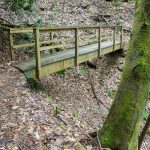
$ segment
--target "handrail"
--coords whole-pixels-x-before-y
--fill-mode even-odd
[[[77,27],[79,30],[83,30],[86,29],[84,30],[89,29],[98,29],[99,27],[104,28],[113,28],[114,26],[95,25],[96,26],[70,26],[62,27],[64,26],[60,27],[37,27],[37,29],[41,32],[55,31],[66,30],[75,30]],[[17,33],[28,32],[33,33],[34,27],[32,28],[8,28],[12,31],[9,32],[14,34]],[[117,26],[117,28],[121,28],[123,26]]]
[[[15,28],[10,28],[10,33],[12,34],[23,33],[24,32],[33,33],[33,28],[17,28],[19,29]]]
[[[41,32],[56,31],[65,30],[63,31],[70,30],[75,30],[77,27],[79,31],[80,30],[93,29],[99,29],[99,27],[104,28],[112,28],[115,26],[108,26],[96,25],[94,26],[74,26],[60,27],[44,27],[36,28]],[[116,26],[119,28],[121,28],[121,26]]]

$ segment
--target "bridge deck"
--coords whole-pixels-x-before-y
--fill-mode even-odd
[[[63,51],[47,55],[43,55],[41,58],[42,69],[42,77],[44,77],[44,76],[61,70],[69,67],[74,66],[75,49],[74,48]],[[81,63],[91,59],[99,57],[98,56],[98,43],[93,44],[80,47],[79,48],[79,63]],[[34,78],[36,78],[36,63],[35,58],[32,58],[32,59],[17,63],[13,64],[14,67],[19,68],[22,72],[26,74],[26,76],[29,76],[29,74]],[[113,42],[109,41],[106,41],[101,43],[101,55],[103,55],[113,52]],[[120,48],[120,42],[116,41],[115,50],[119,50]]]

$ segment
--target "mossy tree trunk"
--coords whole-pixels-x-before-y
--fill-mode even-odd
[[[114,150],[138,150],[138,137],[140,129],[140,125],[143,111],[145,110],[146,103],[150,88],[150,0],[137,0],[136,5],[136,11],[134,23],[131,38],[129,45],[127,56],[120,84],[113,103],[107,118],[102,128],[99,132],[101,142],[104,147],[108,147]]]

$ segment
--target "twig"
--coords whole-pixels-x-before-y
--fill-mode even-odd
[[[102,17],[103,19],[109,26],[110,24],[107,19],[103,16]]]
[[[60,117],[61,116],[56,115],[54,115],[55,117],[66,125],[68,124]]]
[[[109,110],[108,106],[103,103],[97,96],[93,83],[91,75],[88,69],[88,74],[90,81],[91,87],[95,98],[96,98],[98,106],[100,106],[100,103],[103,105]],[[86,67],[88,67],[87,62],[85,63],[86,65]]]

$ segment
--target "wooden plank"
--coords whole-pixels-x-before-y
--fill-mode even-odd
[[[15,28],[11,28],[10,32],[11,34],[24,33],[24,32],[33,33],[33,28],[17,28],[19,29]]]
[[[115,51],[115,47],[116,39],[116,33],[117,27],[115,25],[113,32],[113,51]]]
[[[76,28],[75,31],[75,65],[78,66],[78,57],[79,53],[78,55],[79,51],[79,41],[78,28]]]
[[[41,78],[41,58],[40,51],[39,38],[39,31],[36,27],[36,29],[34,29],[34,35],[35,43],[35,47],[36,61],[36,75],[37,77],[36,78],[40,80]]]
[[[94,26],[74,26],[60,27],[42,27],[38,28],[40,32],[52,32],[56,31],[54,32],[59,31],[64,31],[71,30],[69,31],[74,30],[77,28],[79,29],[77,30],[81,30],[94,29],[98,29],[99,27],[106,28],[112,28],[115,26],[110,26],[106,25],[108,26],[102,26],[96,25]]]
[[[101,25],[96,25],[94,26],[79,26],[78,28],[83,30],[86,29],[99,29],[99,27],[104,28],[113,28],[115,26],[103,25],[99,26]]]
[[[35,43],[28,43],[26,44],[14,45],[13,46],[14,49],[24,48],[28,47],[32,47],[35,46]]]
[[[12,30],[8,30],[9,43],[9,47],[11,58],[12,61],[15,61],[15,52],[13,48],[13,35],[9,32]]]
[[[98,57],[102,56],[101,55],[101,27],[99,27],[99,31],[98,42]]]
[[[98,29],[99,27],[106,28],[112,28],[115,26],[111,26],[107,25],[103,26],[96,25],[94,26],[74,26],[60,27],[41,27],[37,28],[41,31],[40,32],[58,31],[75,30],[73,29],[77,28],[80,29],[78,30],[93,29]],[[11,28],[11,32],[9,33],[19,33],[26,32],[33,33],[33,28]],[[122,26],[116,26],[120,28]]]
[[[40,51],[48,50],[57,48],[61,48],[64,47],[64,44],[58,44],[56,45],[48,46],[40,47]]]

